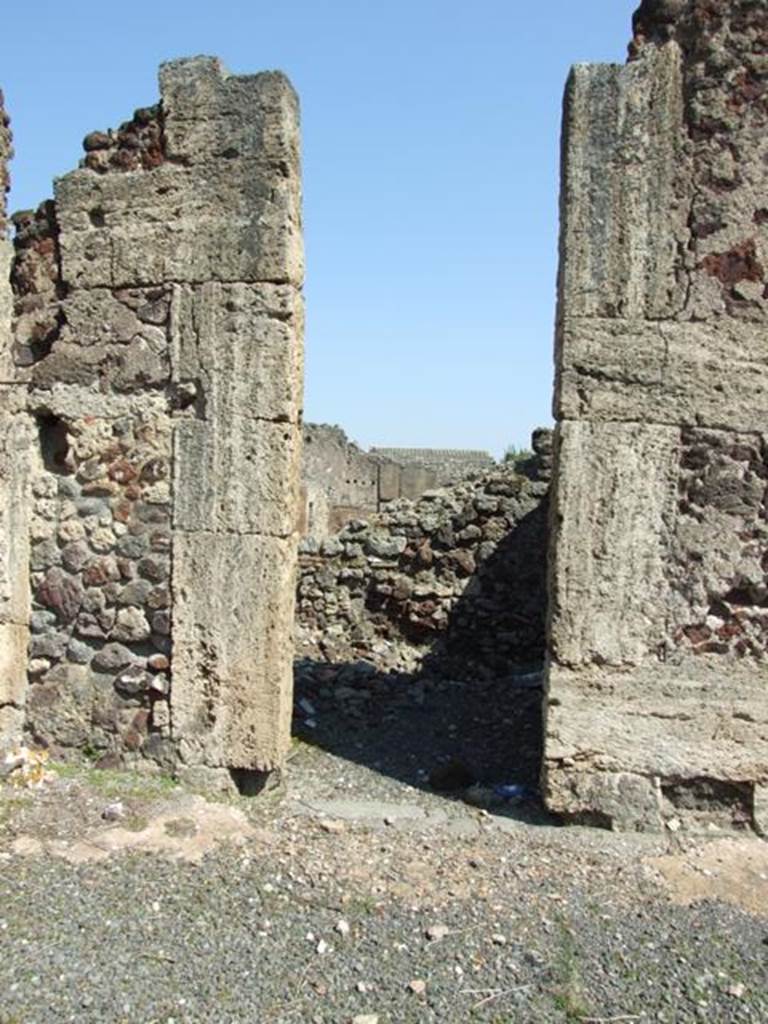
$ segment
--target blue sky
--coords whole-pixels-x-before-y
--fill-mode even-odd
[[[161,60],[201,53],[216,54],[237,74],[279,67],[290,76],[302,99],[307,280],[306,419],[338,423],[361,445],[481,447],[500,455],[508,444],[526,445],[532,427],[550,422],[560,114],[563,83],[574,61],[624,61],[635,0],[555,0],[534,5],[517,0],[389,0],[377,3],[336,0],[219,1],[133,0],[127,3],[39,1],[12,5],[3,13],[0,76],[16,139],[11,208],[30,207],[50,194],[50,179],[77,165],[86,132],[116,125],[157,98],[156,69]]]

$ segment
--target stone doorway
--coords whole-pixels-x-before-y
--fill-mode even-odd
[[[493,466],[451,485],[428,491],[416,501],[398,500],[379,512],[351,520],[341,531],[319,540],[309,536],[300,544],[295,671],[294,737],[405,784],[465,798],[482,805],[503,804],[502,786],[520,785],[534,807],[542,756],[541,712],[546,604],[547,501],[551,463],[551,433],[543,430],[535,432],[533,457],[522,463]]]

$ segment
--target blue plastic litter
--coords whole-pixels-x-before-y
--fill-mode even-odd
[[[521,801],[534,799],[536,794],[535,790],[531,787],[523,784],[499,784],[494,787],[493,791],[495,795],[504,800],[517,801]]]

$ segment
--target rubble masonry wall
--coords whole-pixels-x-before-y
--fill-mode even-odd
[[[426,493],[416,502],[400,499],[387,504],[379,513],[350,522],[338,534],[319,540],[308,536],[301,542],[296,631],[297,653],[303,661],[337,664],[363,659],[374,663],[378,668],[400,672],[427,671],[467,681],[506,677],[523,667],[540,668],[543,659],[546,598],[547,499],[551,461],[551,432],[542,430],[534,436],[536,455],[519,473],[511,463],[495,467],[474,478]]]
[[[141,109],[118,130],[88,134],[81,168],[56,181],[54,200],[15,218],[13,337],[2,337],[3,439],[9,454],[0,477],[30,521],[0,524],[0,548],[8,565],[2,628],[16,630],[13,721],[0,722],[4,736],[22,726],[29,737],[59,750],[88,749],[104,764],[149,759],[187,772],[233,769],[267,771],[280,763],[289,738],[302,391],[302,259],[298,116],[296,95],[282,74],[231,77],[215,58],[194,58],[161,66],[159,105]]]
[[[765,356],[768,311],[766,173],[768,162],[768,8],[750,0],[647,0],[636,13],[630,63],[623,66],[576,66],[567,85],[564,116],[561,247],[555,408],[558,421],[552,523],[547,734],[544,773],[545,795],[551,809],[576,818],[623,828],[657,828],[680,813],[720,814],[767,829],[768,725],[766,650],[768,631],[768,525],[766,521],[768,389]]]

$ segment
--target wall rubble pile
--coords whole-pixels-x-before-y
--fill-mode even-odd
[[[768,620],[768,566],[765,330],[768,317],[766,180],[768,105],[768,9],[749,0],[646,0],[636,13],[629,65],[574,67],[566,90],[556,388],[557,433],[550,590],[549,693],[544,779],[546,797],[552,810],[614,827],[659,829],[665,821],[687,813],[768,828],[760,812],[768,779],[768,707],[764,669]]]

